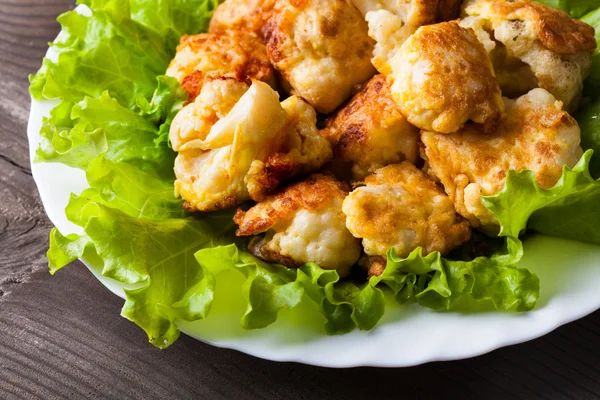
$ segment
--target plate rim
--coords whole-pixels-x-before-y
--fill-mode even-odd
[[[279,362],[294,362],[322,367],[337,368],[372,367],[383,367],[387,368],[408,367],[433,362],[465,359],[485,354],[500,348],[522,343],[544,336],[561,326],[586,316],[600,308],[600,296],[596,303],[589,303],[586,307],[580,306],[575,313],[559,306],[553,318],[541,318],[544,323],[518,335],[508,330],[504,330],[506,335],[495,335],[496,340],[488,340],[473,347],[464,346],[450,351],[442,346],[437,348],[446,349],[446,353],[430,352],[421,357],[414,357],[408,361],[383,357],[365,357],[365,351],[360,358],[327,359],[323,357],[311,357],[303,352],[289,353],[282,355],[272,351],[268,352],[248,345],[244,342],[209,340],[182,328],[181,332],[195,339],[216,347],[232,349],[259,358]],[[60,225],[57,210],[51,208],[54,203],[50,198],[41,177],[42,166],[49,163],[35,164],[35,153],[39,143],[42,118],[46,116],[52,104],[57,104],[57,101],[39,101],[31,97],[30,113],[27,127],[31,172],[45,211],[54,226]],[[117,281],[99,275],[97,271],[82,258],[82,263],[90,270],[96,279],[112,293],[124,299],[125,297],[122,287],[120,289]],[[370,332],[356,331],[346,335],[334,336],[341,339],[358,335],[360,340],[373,336],[383,327],[379,325]],[[536,308],[531,313],[509,314],[511,319],[531,319],[530,323],[537,323]],[[91,12],[86,6],[80,5],[74,9],[85,16]],[[419,308],[418,314],[432,313],[430,310]],[[50,48],[46,56],[54,57]],[[492,315],[507,315],[508,314],[499,312]],[[387,327],[403,322],[395,321]],[[66,223],[71,229],[74,225]],[[61,230],[66,226],[63,221]],[[79,174],[83,175],[83,171],[78,170]],[[64,207],[60,212],[64,215]]]

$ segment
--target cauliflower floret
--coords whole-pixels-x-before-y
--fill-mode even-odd
[[[399,110],[391,95],[389,85],[383,75],[377,75],[368,82],[361,91],[352,98],[349,103],[327,120],[327,126],[324,132],[334,147],[333,170],[340,179],[360,181],[377,169],[390,164],[399,163],[405,160],[415,164],[419,157],[419,130],[410,124]]]
[[[422,247],[424,255],[437,251],[445,254],[467,242],[470,238],[471,230],[468,222],[457,214],[449,197],[431,180],[422,172],[411,164],[405,162],[400,164],[390,165],[378,170],[364,181],[365,185],[354,190],[343,202],[343,211],[346,216],[346,224],[351,233],[357,238],[361,238],[365,253],[369,256],[385,256],[389,249],[393,248],[399,256],[406,257],[418,247]]]
[[[233,219],[239,226],[237,236],[245,236],[266,233],[265,237],[257,237],[252,240],[249,249],[254,255],[266,261],[280,263],[289,267],[298,267],[308,262],[315,262],[323,268],[337,270],[341,276],[346,276],[361,254],[360,242],[352,236],[346,227],[346,218],[342,211],[342,203],[348,192],[347,187],[330,176],[315,173],[305,181],[294,184],[261,202],[245,212],[239,209]]]
[[[194,103],[190,104],[176,116],[171,128],[170,136],[175,150],[179,152],[175,164],[175,192],[185,200],[185,207],[191,210],[210,211],[230,208],[249,199],[248,189],[244,181],[253,161],[258,160],[266,160],[268,156],[279,151],[284,142],[281,130],[287,119],[286,113],[279,103],[278,94],[263,82],[253,81],[252,85],[226,114],[227,109],[235,97],[241,92],[241,88],[231,84],[224,88],[233,87],[233,93],[226,106],[220,100],[224,97],[222,93],[218,93],[213,96],[205,91],[214,91],[212,85],[206,85]],[[218,103],[204,103],[205,99],[213,100]],[[212,82],[227,82],[228,78]],[[219,107],[224,107],[219,111],[214,110]]]
[[[503,189],[508,170],[533,170],[538,185],[544,188],[549,188],[556,184],[562,173],[563,165],[573,167],[583,154],[580,144],[580,130],[576,122],[569,114],[562,110],[562,104],[544,89],[535,89],[515,101],[507,100],[507,119],[492,133],[485,135],[476,125],[469,125],[459,132],[448,135],[423,131],[421,138],[424,145],[423,156],[428,162],[429,172],[440,180],[459,213],[469,220],[473,227],[478,227],[488,233],[497,233],[498,223],[494,216],[480,201],[481,196],[487,196],[496,194]]]
[[[402,112],[410,123],[422,129],[445,133],[457,132],[468,120],[483,124],[487,131],[496,126],[503,117],[504,105],[491,62],[485,50],[471,29],[461,28],[455,21],[420,27],[402,46],[398,52],[390,62],[391,73],[389,78],[392,82],[391,91]]]
[[[374,66],[381,74],[388,75],[392,72],[390,61],[395,57],[402,45],[417,29],[411,26],[405,25],[401,17],[383,9],[375,11],[369,11],[365,17],[368,23],[368,34],[375,42],[373,53],[372,62]]]
[[[281,132],[285,138],[281,152],[270,155],[266,161],[257,160],[253,162],[246,178],[246,182],[251,198],[256,201],[261,201],[284,181],[299,175],[315,172],[331,159],[333,155],[330,143],[320,133],[317,127],[317,117],[314,108],[298,96],[291,96],[280,104],[287,113],[287,121]]]
[[[350,0],[359,10],[364,15],[372,11],[385,10],[400,17],[405,25],[411,26],[415,30],[421,26],[455,19],[459,15],[460,5],[462,0]]]
[[[250,87],[246,82],[240,81],[235,78],[221,78],[217,79],[208,80],[194,101],[183,108],[174,118],[170,130],[170,140],[172,147],[175,151],[179,151],[182,146],[191,141],[198,139],[204,140],[207,137],[215,122],[225,117]]]
[[[182,85],[185,90],[189,93],[191,102],[199,94],[204,84],[207,80],[223,77],[231,77],[249,82],[251,78],[263,81],[275,87],[274,71],[266,54],[266,48],[255,35],[239,32],[229,31],[224,33],[206,33],[189,36],[184,34],[178,46],[176,54],[167,70],[166,75],[176,78]]]
[[[209,32],[220,32],[232,30],[247,32],[251,32],[259,36],[262,35],[262,28],[270,16],[276,0],[226,0],[215,9],[210,22]]]
[[[304,98],[320,112],[327,113],[332,111],[351,95],[354,85],[367,81],[375,72],[370,61],[373,44],[367,33],[367,25],[358,11],[344,0],[278,0],[272,16],[267,23],[264,30],[268,55],[274,66],[290,84],[294,93]]]
[[[362,12],[368,22],[369,36],[376,41],[372,62],[379,72],[387,75],[390,73],[389,62],[407,39],[420,27],[438,22],[448,21],[454,19],[458,16],[462,0],[352,0],[353,4]]]
[[[589,73],[591,65],[591,55],[596,46],[593,28],[585,23],[570,18],[566,13],[530,0],[469,0],[462,6],[464,19],[460,24],[473,28],[491,56],[503,94],[510,96],[518,96],[534,88],[539,87],[546,89],[565,105],[565,109],[572,111],[577,107],[583,87],[583,81]]]

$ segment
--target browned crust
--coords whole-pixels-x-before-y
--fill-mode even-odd
[[[504,116],[501,92],[494,74],[492,64],[483,46],[478,40],[473,30],[460,27],[456,20],[422,27],[404,43],[400,54],[415,53],[421,59],[430,61],[433,66],[431,71],[427,72],[427,79],[421,86],[416,86],[410,91],[395,93],[396,99],[400,108],[409,121],[422,129],[430,129],[445,133],[455,132],[468,120],[484,125],[485,131],[491,131],[500,123]],[[420,116],[423,112],[418,104],[421,98],[433,103],[441,99],[443,103],[430,115],[435,116],[435,120],[420,120]],[[460,65],[450,64],[441,59],[446,53],[451,57],[461,57]],[[465,85],[466,81],[478,83],[476,85]],[[396,79],[404,78],[395,74]]]
[[[343,200],[348,193],[349,188],[346,184],[338,181],[330,175],[318,174],[313,174],[304,181],[293,184],[259,203],[246,212],[239,208],[234,217],[234,222],[240,226],[235,235],[240,236],[247,236],[265,232],[277,223],[291,219],[296,211],[300,209],[315,211],[329,204],[332,199],[336,197]]]
[[[343,177],[353,166],[359,166],[366,169],[377,166],[384,165],[390,161],[378,157],[374,154],[381,153],[383,147],[380,143],[382,131],[388,132],[396,137],[403,136],[407,138],[411,135],[417,136],[419,130],[410,131],[410,125],[406,122],[406,132],[388,131],[401,120],[406,121],[391,94],[390,86],[384,75],[377,75],[361,87],[359,92],[343,107],[334,114],[326,119],[326,128],[320,132],[332,145],[334,152],[334,168],[339,177]],[[405,157],[401,157],[392,162],[401,162]]]
[[[471,228],[469,222],[461,216],[456,213],[454,223],[448,228],[447,224],[443,224],[433,215],[429,218],[427,229],[427,241],[423,246],[423,256],[435,251],[445,254],[449,251],[467,242],[471,236]],[[394,165],[379,170],[365,179],[365,184],[370,185],[384,184],[388,182],[396,182],[403,185],[408,189],[417,187],[425,193],[437,193],[445,196],[444,191],[432,180],[410,163],[404,162],[398,166]],[[380,226],[383,227],[393,226],[393,222],[385,212],[381,214],[374,214],[370,224],[374,227]]]
[[[235,30],[245,32],[251,32],[261,36],[264,25],[271,15],[276,0],[227,0],[218,6],[215,10],[211,19],[209,27],[209,32],[221,32],[229,30]]]
[[[423,130],[421,136],[423,142],[422,155],[428,162],[430,173],[435,175],[441,181],[459,213],[470,220],[474,227],[480,226],[480,220],[465,205],[465,188],[471,183],[479,183],[482,187],[482,195],[492,195],[502,190],[508,170],[534,170],[537,184],[546,189],[555,185],[562,173],[562,165],[555,162],[566,150],[557,145],[555,137],[559,131],[577,126],[577,122],[567,113],[555,104],[540,108],[523,105],[509,111],[509,117],[499,128],[497,132],[484,135],[478,127],[473,125],[467,126],[455,134],[445,135]]]
[[[592,52],[597,46],[594,28],[586,23],[571,18],[567,13],[531,0],[480,0],[484,3],[490,4],[491,18],[499,18],[511,20],[525,20],[533,23],[537,36],[543,46],[560,55],[571,55],[581,52]]]
[[[373,277],[382,275],[385,270],[387,263],[386,257],[378,256],[368,256],[364,255],[359,261],[359,265],[367,272],[369,279]]]
[[[377,200],[377,195],[367,194],[368,200],[360,203],[360,212],[349,216],[351,222],[348,226],[353,234],[358,237],[385,243],[387,248],[395,246],[394,242],[386,242],[390,238],[395,238],[399,229],[409,228],[417,234],[417,239],[412,244],[411,251],[420,246],[424,255],[437,251],[445,254],[467,242],[471,236],[471,229],[468,221],[456,213],[449,200],[441,211],[437,206],[427,207],[426,217],[418,219],[409,211],[429,203],[434,196],[447,196],[438,185],[412,164],[405,162],[400,164],[390,165],[378,170],[363,181],[367,187],[376,187],[380,185],[399,187],[410,193],[401,200],[399,204],[388,201],[384,196]],[[398,253],[404,257],[409,254]]]
[[[347,152],[347,148],[355,142],[362,142],[366,139],[365,134],[370,128],[378,123],[382,119],[393,113],[399,113],[399,109],[394,101],[388,84],[385,77],[381,74],[374,77],[341,109],[337,113],[326,120],[326,126],[328,131],[328,139],[335,145],[339,146],[342,153]],[[367,108],[370,112],[357,112]]]
[[[249,187],[250,197],[256,201],[262,201],[276,190],[282,182],[288,180],[298,174],[301,165],[295,160],[283,153],[276,153],[269,156],[265,162],[260,165],[251,176],[254,184]]]
[[[201,71],[196,70],[191,74],[185,77],[181,83],[182,87],[189,95],[188,99],[188,103],[193,102],[200,93],[204,82],[204,77]]]
[[[277,263],[285,266],[289,268],[297,268],[301,267],[305,263],[299,262],[288,256],[283,255],[276,251],[270,250],[267,245],[267,242],[264,237],[253,237],[248,246],[249,252],[258,258],[264,261],[273,263]]]
[[[257,36],[250,33],[230,31],[217,33],[205,33],[194,35],[183,35],[177,48],[178,53],[188,47],[193,52],[204,51],[210,53],[220,54],[229,64],[233,75],[239,80],[248,82],[252,79],[260,80],[269,83],[274,82],[274,70],[268,59],[265,45],[261,43]],[[202,79],[206,79],[210,76],[204,76],[196,70],[194,73],[184,78],[182,84],[190,96],[197,95],[203,83]]]
[[[211,212],[225,210],[233,208],[241,203],[239,199],[233,196],[229,196],[218,202],[213,203],[206,207],[199,208],[194,205],[188,201],[184,201],[183,207],[186,211],[193,212],[201,211],[202,212]]]

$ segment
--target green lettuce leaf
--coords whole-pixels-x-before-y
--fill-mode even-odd
[[[277,265],[266,263],[245,252],[240,252],[234,244],[224,247],[200,250],[196,255],[198,262],[207,270],[207,276],[215,276],[226,268],[233,268],[243,274],[245,279],[242,289],[247,303],[247,309],[241,320],[241,325],[246,329],[264,328],[275,321],[279,312],[297,306],[305,295],[317,304],[326,321],[324,327],[327,333],[332,334],[349,332],[357,328],[364,330],[372,329],[382,316],[384,311],[384,300],[382,291],[365,283],[359,286],[350,282],[339,282],[340,278],[336,271],[322,269],[316,264],[307,264],[296,270]]]
[[[149,121],[159,127],[155,141],[156,146],[160,146],[164,143],[170,147],[169,136],[169,132],[171,124],[174,118],[188,100],[188,93],[185,92],[177,80],[173,78],[161,75],[158,79],[158,86],[150,102],[145,97],[139,97],[137,105],[141,111],[141,115]]]
[[[437,252],[423,256],[420,247],[403,259],[397,256],[392,248],[388,255],[386,268],[381,276],[370,278],[370,283],[376,285],[381,282],[392,289],[398,302],[402,304],[414,301],[426,307],[438,310],[450,310],[461,300],[466,298],[481,302],[491,302],[494,309],[504,311],[528,311],[534,308],[539,295],[539,279],[528,271],[514,267],[521,258],[521,253],[509,255],[499,253],[488,257],[479,257],[469,261],[460,261],[444,258]]]
[[[599,45],[592,58],[592,65],[589,76],[584,83],[584,94],[595,100],[600,99],[600,21],[600,6],[598,3],[591,7],[596,10],[586,15],[581,19],[595,28],[596,40]]]
[[[136,323],[147,332],[151,343],[159,347],[165,347],[173,343],[180,334],[173,321],[186,315],[191,319],[198,319],[208,312],[211,301],[200,304],[198,298],[208,299],[209,293],[205,289],[206,282],[203,271],[193,255],[200,249],[229,243],[233,225],[230,215],[211,215],[202,220],[189,218],[185,219],[167,219],[156,221],[133,217],[123,212],[82,196],[73,196],[67,208],[67,218],[83,228],[83,234],[64,236],[54,228],[52,232],[48,256],[52,274],[81,256],[88,262],[100,268],[102,275],[126,284],[139,284],[139,288],[126,290],[127,300],[121,314]],[[203,306],[205,311],[197,311]]]
[[[165,143],[156,144],[161,132],[157,125],[137,113],[122,106],[106,92],[98,98],[87,98],[75,104],[65,101],[53,110],[50,117],[45,119],[40,133],[41,143],[36,153],[37,161],[60,162],[74,167],[86,169],[99,154],[104,154],[107,159],[118,162],[131,163],[150,173],[165,179],[172,179],[174,175],[172,170],[175,154]],[[156,113],[163,112],[157,109]]]
[[[118,209],[133,217],[154,220],[160,220],[174,218],[182,218],[188,216],[181,204],[181,200],[175,197],[172,182],[161,180],[142,171],[133,165],[125,163],[117,163],[107,160],[104,156],[100,156],[90,164],[86,172],[87,179],[90,188],[81,193],[80,197],[87,198],[104,205]]]
[[[506,181],[505,188],[497,195],[483,198],[482,202],[497,217],[501,227],[501,235],[516,238],[528,228],[537,232],[552,236],[593,243],[600,244],[600,213],[598,209],[600,202],[600,182],[593,179],[589,172],[589,164],[594,151],[588,150],[574,168],[564,167],[562,176],[556,185],[549,189],[542,189],[537,185],[534,175],[531,171],[509,172]]]
[[[98,97],[106,91],[125,108],[135,108],[138,97],[150,98],[156,87],[156,77],[164,73],[175,52],[176,46],[182,34],[191,34],[205,31],[212,12],[219,2],[214,0],[85,0],[78,3],[90,6],[92,12],[90,17],[71,10],[57,18],[62,28],[58,38],[50,45],[56,56],[55,62],[46,57],[39,72],[30,78],[32,95],[37,99],[47,99],[58,98],[79,101],[85,96]]]
[[[340,278],[336,271],[322,269],[316,264],[307,264],[298,269],[290,269],[280,265],[266,263],[247,253],[239,251],[235,245],[204,249],[195,254],[198,262],[204,269],[213,291],[218,274],[229,268],[239,271],[245,278],[242,290],[248,307],[241,319],[241,325],[246,329],[264,328],[275,321],[279,312],[297,306],[305,295],[317,304],[326,321],[324,327],[327,333],[332,334],[349,332],[357,328],[364,330],[372,329],[383,315],[384,309],[384,299],[382,291],[366,283],[360,286],[349,282],[339,282]]]
[[[593,150],[596,155],[600,154],[600,99],[584,108],[578,113],[576,118],[581,130],[581,148]],[[600,157],[596,156],[591,158],[589,168],[591,175],[595,177],[600,177]]]
[[[579,19],[585,15],[589,12],[598,8],[598,4],[594,4],[594,2],[589,0],[535,0],[541,3],[545,4],[549,6],[566,12],[573,18]]]

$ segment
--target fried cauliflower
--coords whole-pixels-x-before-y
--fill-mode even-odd
[[[270,16],[276,0],[226,0],[216,8],[210,21],[209,32],[222,32],[232,30],[246,32],[250,32],[260,37],[262,34],[262,28]]]
[[[368,22],[369,36],[376,41],[372,62],[379,72],[387,75],[390,73],[389,62],[407,39],[421,26],[452,20],[458,16],[462,0],[352,0],[353,4],[362,12]]]
[[[182,146],[191,141],[198,139],[202,140],[207,137],[215,123],[226,116],[240,99],[246,92],[250,86],[245,81],[240,81],[232,77],[208,80],[194,101],[183,108],[175,117],[171,125],[170,132],[170,140],[172,148],[178,152]]]
[[[468,0],[463,6],[463,19],[461,25],[473,28],[491,56],[502,91],[507,96],[519,96],[536,87],[544,88],[565,104],[565,110],[572,111],[577,107],[583,87],[583,80],[588,76],[591,65],[591,56],[596,46],[593,28],[585,23],[570,18],[566,13],[530,0]]]
[[[382,9],[368,12],[365,17],[368,23],[368,31],[369,35],[375,42],[372,59],[372,63],[378,72],[387,76],[392,73],[391,64],[391,60],[395,57],[402,45],[417,29],[407,25],[405,25],[401,17],[386,10]]]
[[[437,251],[444,254],[470,240],[471,230],[469,223],[456,213],[452,201],[434,182],[412,164],[405,162],[400,164],[390,165],[378,170],[364,181],[365,185],[356,189],[344,200],[342,209],[346,217],[346,225],[354,236],[361,239],[366,255],[372,257],[371,262],[377,264],[380,259],[376,256],[385,256],[388,250],[393,248],[400,257],[406,257],[416,248],[421,247],[424,255]]]
[[[342,210],[342,203],[348,192],[346,185],[337,181],[330,176],[315,173],[304,181],[292,185],[252,207],[247,211],[238,210],[234,218],[239,227],[236,233],[239,237],[267,233],[263,236],[254,238],[250,243],[249,250],[256,256],[266,261],[280,263],[289,267],[298,267],[308,262],[315,262],[323,268],[337,270],[341,276],[346,276],[361,254],[360,242],[352,236],[346,227],[346,218]]]
[[[576,122],[569,114],[562,110],[562,103],[544,89],[535,89],[515,101],[507,100],[507,118],[492,134],[483,134],[480,127],[473,125],[466,126],[459,132],[448,135],[422,131],[423,157],[428,161],[429,173],[440,180],[458,212],[470,221],[471,225],[489,233],[497,233],[498,223],[494,216],[480,201],[481,196],[487,196],[496,194],[503,189],[507,172],[511,170],[532,170],[540,188],[551,188],[561,176],[563,165],[573,167],[583,154],[580,144],[580,130]]]
[[[389,164],[399,163],[405,160],[415,164],[419,158],[419,130],[410,124],[399,110],[391,95],[389,85],[383,75],[377,75],[368,82],[361,91],[357,94],[341,109],[327,120],[324,132],[334,147],[335,157],[332,166],[335,174],[341,179],[358,181],[363,179],[373,171]]]
[[[262,201],[278,187],[281,182],[297,176],[315,172],[332,159],[333,154],[330,143],[320,133],[316,126],[317,118],[314,108],[298,96],[291,96],[280,104],[287,113],[286,123],[282,130],[284,141],[280,152],[271,155],[264,161],[254,160],[246,177],[246,182],[251,198],[256,201]]]
[[[421,129],[445,133],[457,132],[468,120],[484,125],[485,130],[490,130],[499,123],[503,116],[504,106],[499,86],[496,81],[492,65],[487,53],[471,29],[461,28],[455,21],[420,27],[402,46],[390,62],[391,73],[389,78],[392,83],[391,91],[400,109],[409,122]]]
[[[199,94],[205,81],[225,77],[230,77],[249,82],[253,79],[264,81],[275,87],[274,71],[266,54],[266,48],[256,36],[240,32],[229,31],[225,33],[206,33],[190,36],[185,34],[178,45],[176,54],[167,70],[166,75],[176,78],[182,85],[185,90],[189,93],[191,102]]]
[[[254,160],[266,160],[268,156],[282,149],[284,139],[280,131],[287,121],[287,114],[280,104],[278,94],[263,82],[254,81],[251,87],[244,93],[244,82],[237,81],[233,78],[225,78],[212,81],[203,87],[201,92],[194,102],[185,107],[175,118],[171,127],[170,138],[174,149],[179,153],[175,162],[175,192],[185,200],[185,207],[190,210],[211,211],[230,208],[244,202],[250,198],[245,178]]]
[[[307,100],[314,108],[323,113],[331,112],[350,96],[355,85],[366,81],[374,75],[375,71],[370,61],[374,42],[368,37],[367,25],[358,11],[344,0],[278,0],[271,17],[265,26],[264,31],[269,59],[293,88],[293,92]]]

